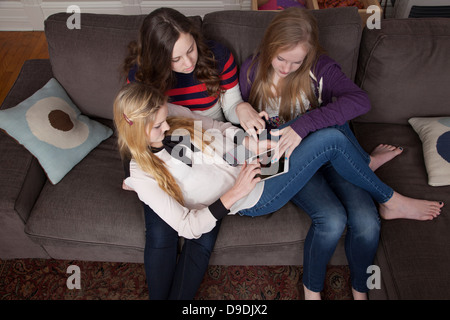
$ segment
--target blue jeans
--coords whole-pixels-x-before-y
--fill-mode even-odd
[[[324,164],[329,163],[344,179],[365,190],[379,203],[384,203],[392,197],[394,190],[382,182],[369,167],[365,159],[351,141],[339,129],[333,128],[325,128],[308,135],[293,152],[290,157],[289,170],[287,173],[281,175],[265,181],[264,190],[258,202],[251,208],[241,210],[241,215],[254,216],[258,216],[268,214],[278,210],[295,196]]]
[[[324,165],[291,200],[295,204],[306,212],[310,216],[312,223],[304,243],[303,284],[310,290],[316,292],[322,292],[325,278],[327,265],[346,227],[345,250],[350,270],[352,287],[360,292],[368,292],[366,282],[369,275],[366,271],[368,266],[372,264],[378,245],[380,226],[380,220],[377,209],[369,193],[342,178],[331,165]]]
[[[176,231],[172,228],[164,221],[148,206],[144,204],[146,227],[146,239],[144,255],[144,262],[149,292],[149,298],[153,300],[164,300],[169,299],[192,300],[194,297],[202,281],[208,266],[211,253],[214,247],[220,226],[220,221],[218,221],[215,228],[208,233],[204,234],[198,239],[186,239],[179,257],[178,256],[178,245],[179,237]]]
[[[290,172],[266,181],[262,196],[255,206],[241,211],[241,215],[257,216],[274,212],[283,206],[290,200],[308,213],[313,221],[305,242],[304,271],[304,284],[308,289],[318,292],[322,290],[327,264],[346,226],[347,232],[345,248],[350,268],[353,288],[361,292],[366,292],[367,267],[372,263],[378,244],[380,224],[378,214],[371,197],[382,204],[392,197],[393,190],[382,182],[378,178],[368,166],[369,157],[361,148],[348,127],[337,127],[324,129],[311,134],[303,140],[290,156]]]
[[[366,283],[368,276],[367,267],[373,263],[378,245],[380,228],[380,220],[377,209],[370,195],[365,191],[342,178],[330,165],[325,165],[317,172],[305,186],[291,201],[306,212],[311,219],[312,223],[305,241],[304,250],[303,277],[303,283],[309,290],[317,292],[322,291],[326,273],[326,267],[346,226],[347,228],[345,243],[345,250],[350,269],[352,287],[360,292],[368,292]],[[347,137],[361,153],[367,164],[370,162],[370,157],[360,146],[349,126],[347,124],[340,126],[334,126],[347,136]],[[317,197],[318,193],[322,197]]]

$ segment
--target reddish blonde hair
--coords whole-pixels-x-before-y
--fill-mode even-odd
[[[277,97],[281,97],[279,116],[286,121],[291,120],[297,103],[300,103],[302,113],[306,111],[302,101],[301,94],[303,92],[311,103],[311,108],[318,107],[318,102],[311,85],[310,72],[316,63],[318,58],[323,52],[318,40],[318,28],[316,20],[309,11],[305,9],[292,7],[277,13],[266,30],[263,39],[248,71],[247,79],[250,83],[249,77],[250,71],[255,64],[257,64],[257,72],[251,88],[249,99],[249,103],[263,111],[267,105],[273,104],[273,100]],[[272,81],[274,72],[272,65],[272,61],[281,51],[290,50],[299,44],[304,44],[308,49],[308,53],[299,69],[280,81],[276,88],[276,94],[273,93],[272,88],[274,85]]]

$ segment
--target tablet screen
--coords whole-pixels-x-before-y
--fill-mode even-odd
[[[262,180],[265,180],[287,172],[289,169],[289,159],[285,159],[285,157],[283,157],[278,161],[272,163],[271,161],[274,153],[274,149],[270,149],[265,152],[258,155],[252,157],[248,159],[248,163],[252,163],[258,159],[259,159],[261,166],[261,174],[260,176]]]

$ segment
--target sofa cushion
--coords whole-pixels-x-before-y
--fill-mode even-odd
[[[361,43],[359,66],[356,81],[368,93],[372,106],[372,110],[357,119],[358,121],[406,124],[409,118],[418,117],[447,116],[450,97],[450,61],[449,57],[450,47],[450,19],[441,18],[419,19],[382,20],[381,29],[364,30]]]
[[[81,23],[80,29],[68,29],[66,23],[71,14],[57,13],[47,18],[45,22],[45,32],[47,39],[50,58],[54,76],[65,89],[73,101],[85,115],[99,117],[107,119],[113,119],[113,102],[116,95],[125,81],[125,77],[122,73],[121,67],[128,52],[127,48],[130,41],[137,39],[140,26],[146,15],[117,15],[81,13],[80,19]],[[200,17],[191,17],[199,27],[201,23]]]
[[[404,147],[402,154],[380,167],[376,172],[381,180],[398,192],[406,196],[437,201],[442,201],[446,204],[437,218],[431,221],[419,221],[403,219],[389,220],[382,220],[380,241],[375,264],[381,267],[382,290],[373,290],[371,294],[376,295],[381,291],[386,295],[382,298],[395,299],[440,299],[450,297],[449,287],[450,277],[448,270],[450,263],[450,205],[450,186],[434,187],[428,185],[428,179],[422,152],[422,144],[418,136],[409,124],[403,125],[391,124],[354,123],[355,134],[363,148],[369,152],[381,142]]]
[[[203,20],[202,28],[206,37],[216,40],[227,46],[233,53],[238,64],[241,65],[243,61],[257,49],[266,29],[266,28],[277,12],[251,11],[219,11],[206,14]],[[336,60],[341,66],[344,73],[353,80],[356,72],[360,38],[362,29],[360,17],[356,8],[342,8],[318,10],[313,10],[312,13],[317,19],[319,28],[319,40],[321,44],[332,58]]]
[[[36,157],[46,173],[50,181],[54,184],[58,183],[79,161],[102,141],[112,135],[112,130],[80,114],[80,112],[67,95],[64,90],[55,79],[51,79],[47,84],[30,97],[13,108],[0,111],[0,127],[32,153]]]
[[[305,239],[311,225],[311,220],[305,212],[290,202],[279,210],[271,214],[257,217],[253,217],[234,215],[227,216],[223,219],[210,261],[214,265],[302,265]],[[329,263],[333,265],[348,265],[345,252],[345,232],[344,232]]]
[[[450,185],[450,117],[446,117],[416,118],[418,117],[409,119],[409,122],[420,138],[422,142],[424,159],[428,175],[428,183],[432,186],[441,186]]]
[[[121,188],[124,175],[122,162],[117,147],[117,138],[113,136],[103,142],[88,155],[57,185],[52,185],[48,183],[44,186],[28,220],[25,231],[33,240],[42,245],[65,247],[70,246],[100,244],[106,247],[110,246],[143,249],[145,227],[142,204],[134,192],[126,191]]]

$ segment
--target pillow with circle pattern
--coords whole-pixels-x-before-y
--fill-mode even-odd
[[[424,158],[426,168],[428,176],[428,184],[432,186],[441,186],[450,185],[450,117],[429,117],[431,118],[416,117],[408,120],[410,124],[419,136],[422,142]]]
[[[52,78],[48,83],[29,98],[12,108],[0,110],[0,127],[21,144],[32,154],[37,158],[52,184],[56,184],[93,149],[103,141],[112,135],[112,130],[108,127],[81,114],[57,80]]]

